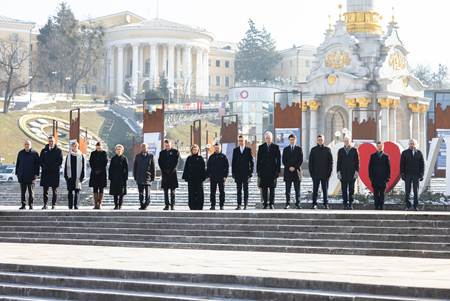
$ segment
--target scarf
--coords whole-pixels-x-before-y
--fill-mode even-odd
[[[85,161],[81,152],[81,151],[74,152],[71,150],[69,154],[66,157],[66,172],[68,179],[72,178],[71,161],[71,155],[76,156],[76,173],[77,171],[75,182],[75,188],[77,189],[81,189],[81,184],[80,180],[81,174],[83,170],[86,170],[84,164],[85,166]]]

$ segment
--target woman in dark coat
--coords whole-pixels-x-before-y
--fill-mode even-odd
[[[191,155],[187,159],[185,164],[183,173],[182,177],[188,184],[188,202],[190,210],[203,210],[204,200],[204,196],[203,183],[206,178],[205,162],[203,158],[199,153],[199,146],[194,144],[191,148]]]
[[[127,158],[123,154],[124,150],[124,146],[120,145],[116,145],[115,150],[116,155],[112,157],[109,168],[110,191],[110,195],[114,195],[114,203],[115,205],[114,210],[118,210],[121,209],[123,202],[123,198],[127,193],[128,167],[128,162]]]
[[[107,177],[106,168],[108,161],[106,152],[102,148],[102,142],[97,142],[96,146],[96,150],[91,153],[89,161],[91,169],[89,184],[89,187],[93,188],[94,201],[95,203],[94,209],[101,209],[102,199],[103,199],[104,189],[107,185]]]
[[[168,210],[170,205],[170,210],[174,210],[175,200],[175,189],[178,188],[177,172],[177,168],[179,159],[179,154],[178,150],[172,148],[170,141],[166,139],[164,142],[164,150],[161,151],[158,158],[158,162],[161,172],[162,178],[161,183],[161,187],[164,191],[165,206],[163,210]],[[169,189],[170,191],[170,202],[169,199]]]

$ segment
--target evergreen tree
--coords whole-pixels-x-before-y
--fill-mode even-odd
[[[272,70],[281,59],[281,58],[276,49],[276,44],[270,33],[263,27],[261,30],[257,28],[254,22],[250,19],[248,22],[249,28],[246,32],[244,38],[238,43],[238,51],[236,54],[235,66],[236,78],[238,81],[245,80],[256,80],[261,81],[274,79],[273,78]]]

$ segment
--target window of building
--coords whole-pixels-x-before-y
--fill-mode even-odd
[[[228,61],[225,61],[225,68],[229,68],[230,66],[230,61],[226,60]]]
[[[220,67],[220,60],[216,60],[216,67]]]
[[[228,87],[230,86],[230,80],[228,76],[226,76],[225,79],[225,86]]]
[[[216,76],[216,86],[220,87],[221,83],[221,81],[220,76]]]

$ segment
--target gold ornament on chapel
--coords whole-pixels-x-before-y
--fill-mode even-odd
[[[351,61],[348,53],[344,51],[334,51],[326,55],[325,60],[325,66],[331,68],[336,69],[340,69],[350,64]]]
[[[407,62],[406,58],[401,52],[397,51],[394,52],[389,55],[389,62],[388,60],[389,66],[390,66],[395,70],[402,70],[406,68],[407,66]]]
[[[331,75],[328,75],[327,80],[328,84],[331,86],[335,84],[337,80],[337,76],[333,74],[329,74]]]

